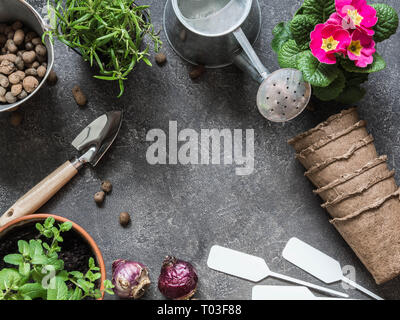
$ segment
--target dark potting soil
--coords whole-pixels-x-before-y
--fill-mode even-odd
[[[83,273],[87,272],[89,268],[88,266],[89,258],[91,257],[95,258],[90,246],[80,234],[73,229],[69,231],[62,233],[63,241],[59,243],[61,250],[58,254],[60,259],[64,261],[64,269],[68,271],[78,271]],[[15,267],[4,262],[3,257],[12,253],[18,253],[18,240],[24,240],[29,242],[30,239],[39,239],[39,233],[35,226],[36,221],[27,223],[24,225],[16,227],[6,233],[0,240],[0,270],[7,267],[15,268]],[[44,237],[40,237],[41,240],[48,242]]]

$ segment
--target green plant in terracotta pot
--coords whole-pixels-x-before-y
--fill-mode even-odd
[[[398,14],[393,8],[385,4],[378,4],[368,5],[366,0],[305,0],[290,22],[280,22],[273,30],[274,38],[271,45],[273,49],[278,55],[278,62],[282,68],[294,68],[302,71],[305,80],[313,86],[313,93],[319,100],[326,101],[334,100],[346,104],[352,104],[362,99],[365,94],[365,89],[360,85],[367,81],[369,74],[383,70],[386,66],[384,58],[377,53],[376,45],[396,33],[399,22]]]
[[[4,266],[0,271],[0,300],[31,300],[35,299],[52,300],[67,300],[102,299],[104,292],[113,294],[112,290],[113,286],[109,280],[105,280],[104,262],[98,249],[91,238],[78,226],[69,221],[62,221],[58,216],[58,226],[54,216],[49,216],[44,220],[34,220],[37,216],[23,217],[23,223],[19,226],[20,221],[13,222],[0,231],[2,243],[0,250],[1,255],[17,243],[18,252],[4,255],[3,260],[0,265]],[[95,251],[96,259],[101,261],[102,269],[96,263],[91,250]],[[71,266],[76,267],[80,270],[67,270]],[[83,238],[77,237],[76,231],[80,232]],[[85,237],[89,244],[82,241]]]

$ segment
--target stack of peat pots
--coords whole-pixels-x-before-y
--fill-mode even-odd
[[[314,192],[324,200],[322,207],[326,209],[332,217],[331,223],[333,224],[373,276],[378,284],[384,283],[400,274],[400,191],[394,179],[394,171],[389,171],[387,164],[387,156],[379,156],[376,150],[373,137],[367,133],[365,121],[359,119],[356,108],[351,108],[333,116],[314,128],[297,136],[289,141],[296,151],[296,157],[307,170],[305,174],[317,188]]]

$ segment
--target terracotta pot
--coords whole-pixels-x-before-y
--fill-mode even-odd
[[[289,144],[293,146],[296,152],[300,152],[315,143],[329,135],[339,132],[359,121],[359,119],[356,108],[350,108],[332,116],[314,128],[307,131],[299,135],[288,141]]]
[[[305,174],[313,183],[316,187],[320,188],[332,182],[346,174],[351,173],[360,168],[361,168],[371,161],[377,158],[377,153],[371,136],[368,137],[355,144],[344,154],[340,156],[331,158],[309,169]]]
[[[97,265],[100,269],[101,276],[100,280],[101,284],[100,286],[100,290],[104,290],[104,281],[106,278],[106,273],[105,264],[101,253],[97,245],[93,239],[82,227],[66,218],[50,214],[35,214],[33,215],[28,215],[14,220],[2,227],[0,227],[0,239],[6,233],[13,228],[17,227],[29,222],[36,221],[42,221],[49,217],[53,217],[57,222],[62,223],[68,221],[72,223],[72,227],[76,232],[80,234],[83,239],[88,243],[91,248],[97,263]],[[104,296],[104,292],[102,297],[97,300],[103,300]]]
[[[296,157],[303,165],[307,169],[330,158],[339,156],[345,153],[355,144],[368,136],[368,133],[365,127],[366,122],[362,120],[340,132],[330,135],[322,139],[300,152],[296,154]]]

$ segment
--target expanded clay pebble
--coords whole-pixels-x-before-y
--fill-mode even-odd
[[[156,53],[155,59],[156,63],[160,66],[164,65],[166,63],[167,59],[165,54],[163,53],[158,53],[157,55]]]
[[[49,74],[47,79],[47,83],[51,86],[54,86],[58,81],[58,77],[56,73],[54,72],[56,71],[51,70]]]
[[[24,90],[28,93],[31,93],[38,87],[39,83],[39,82],[35,77],[31,76],[27,76],[23,81],[23,86]]]
[[[205,68],[203,65],[199,65],[195,67],[194,67],[192,71],[189,74],[190,78],[193,80],[197,79],[198,78],[202,75],[203,75],[206,69]]]
[[[22,21],[16,21],[11,24],[0,23],[0,89],[0,103],[14,103],[18,100],[24,99],[38,87],[41,80],[46,76],[47,70],[47,49],[43,44],[40,36],[36,33],[23,25]]]
[[[75,85],[72,90],[73,96],[76,102],[79,106],[85,106],[87,103],[87,99],[85,95],[79,86]]]
[[[10,124],[15,127],[19,126],[21,123],[23,119],[22,114],[19,112],[12,112],[10,116]]]
[[[102,204],[104,201],[105,197],[105,193],[104,191],[101,191],[97,192],[94,196],[94,201],[98,204]]]
[[[106,180],[101,183],[101,188],[104,192],[109,193],[112,191],[112,185],[110,181]]]
[[[124,227],[126,226],[130,223],[131,219],[129,213],[125,212],[121,212],[119,218],[119,223],[122,224],[120,225]]]

